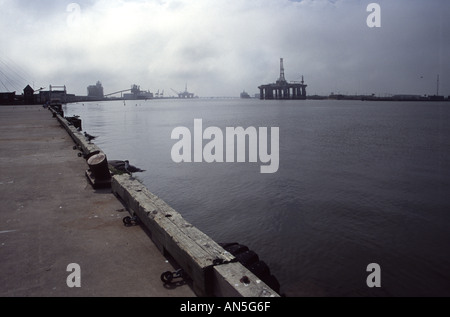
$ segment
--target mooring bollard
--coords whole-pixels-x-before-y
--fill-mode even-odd
[[[100,153],[90,157],[87,162],[89,169],[86,173],[86,175],[94,188],[106,188],[111,186],[111,175],[109,170],[107,158],[104,153]]]
[[[80,131],[82,130],[82,120],[78,118],[74,118],[73,123],[74,127]]]
[[[73,125],[78,131],[82,131],[82,121],[78,116],[75,116],[71,117],[65,117],[65,118],[69,123],[69,125]]]
[[[106,156],[104,153],[100,153],[91,157],[87,162],[88,165],[95,179],[100,180],[104,180],[111,179],[111,177]]]

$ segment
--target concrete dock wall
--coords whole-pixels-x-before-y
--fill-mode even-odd
[[[181,215],[160,198],[153,194],[140,182],[127,174],[113,176],[111,185],[113,193],[124,203],[131,215],[136,216],[147,230],[153,242],[163,254],[169,254],[192,279],[194,291],[198,296],[241,297],[278,297],[279,295],[252,273],[217,243],[184,219]],[[84,136],[64,118],[56,113],[56,118],[66,130],[82,152],[84,157],[88,158],[103,151],[95,145],[88,142]]]
[[[79,131],[64,118],[58,114],[52,109],[50,109],[56,116],[57,119],[60,123],[62,127],[66,130],[77,146],[83,153],[85,158],[89,158],[91,156],[102,152],[102,150],[94,144],[87,141],[84,135]]]

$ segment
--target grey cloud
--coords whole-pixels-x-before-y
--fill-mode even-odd
[[[138,1],[103,0],[78,2],[82,8],[81,25],[72,28],[67,25],[68,13],[65,8],[70,1],[24,1],[2,0],[0,18],[2,54],[23,65],[41,81],[48,82],[68,83],[69,90],[79,94],[86,94],[86,86],[101,79],[107,91],[120,90],[136,83],[150,90],[177,88],[181,89],[187,81],[199,96],[222,95],[236,96],[243,89],[255,94],[258,85],[278,78],[278,63],[280,56],[285,58],[287,80],[297,80],[304,74],[311,93],[327,94],[332,91],[368,93],[433,93],[436,74],[440,73],[443,93],[450,94],[449,32],[450,26],[447,18],[450,8],[450,3],[445,0],[426,1],[420,0],[378,1],[382,9],[382,28],[370,30],[366,24],[368,1],[357,0],[343,1],[311,0],[298,1],[278,0],[257,0],[235,1],[218,0]]]

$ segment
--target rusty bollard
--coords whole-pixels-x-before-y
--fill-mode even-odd
[[[95,189],[100,188],[106,188],[111,186],[111,175],[109,170],[107,158],[103,152],[98,154],[94,155],[88,159],[87,163],[89,167],[89,169],[86,174],[92,185]]]

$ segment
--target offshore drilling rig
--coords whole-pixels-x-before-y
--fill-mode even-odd
[[[260,92],[260,100],[282,99],[291,100],[289,99],[300,100],[306,100],[306,89],[307,85],[304,84],[304,80],[303,75],[301,82],[288,82],[285,78],[285,74],[284,67],[283,58],[280,58],[280,76],[276,83],[273,83],[259,86]]]

